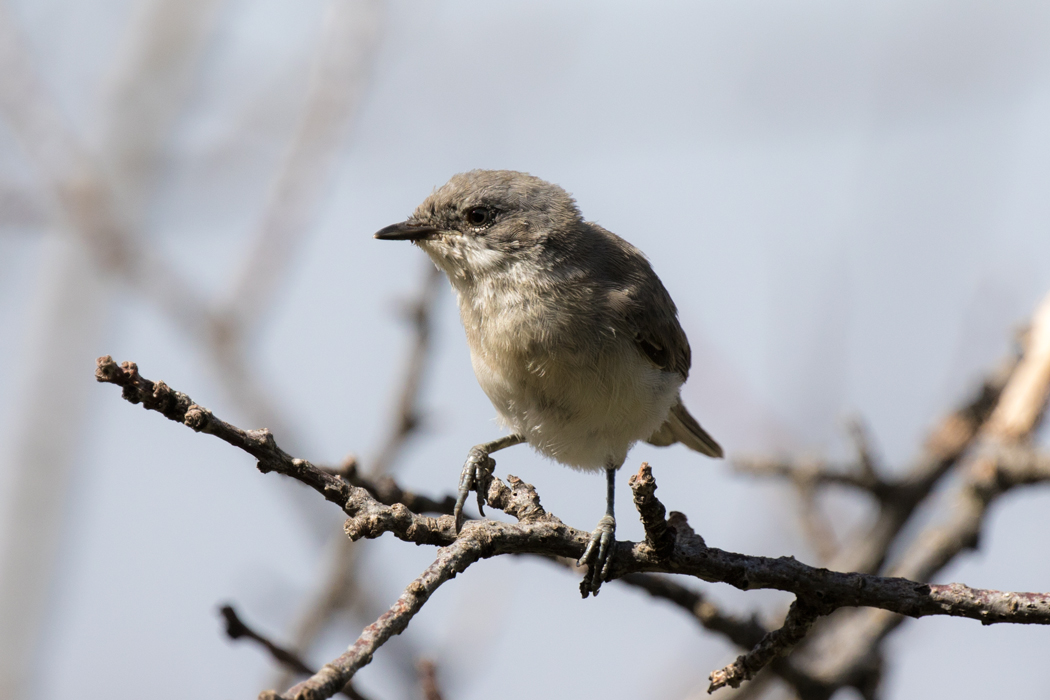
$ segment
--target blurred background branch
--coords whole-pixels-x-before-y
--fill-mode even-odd
[[[976,397],[943,420],[927,440],[923,454],[902,478],[887,481],[873,468],[867,438],[854,439],[859,446],[857,464],[844,468],[810,463],[796,464],[771,460],[743,461],[737,466],[745,472],[806,483],[810,489],[836,484],[869,492],[880,507],[874,524],[843,549],[850,554],[828,566],[834,570],[870,572],[927,582],[964,551],[977,548],[990,503],[1014,487],[1043,482],[1042,456],[1001,450],[1029,444],[1044,415],[1050,388],[1050,295],[1046,296],[1036,311],[1018,353],[985,380]],[[799,649],[788,655],[788,662],[798,665],[807,681],[794,689],[803,700],[829,698],[842,687],[853,687],[866,698],[879,698],[885,638],[906,619],[883,611],[841,610],[819,625]],[[916,533],[905,528],[910,518],[933,495],[935,484],[955,470],[961,472],[961,483],[946,509],[945,522],[932,521]],[[886,562],[890,551],[900,552],[895,560]]]
[[[51,495],[68,487],[73,442],[49,438],[55,423],[64,426],[66,435],[76,436],[85,416],[84,386],[61,373],[43,371],[48,364],[72,373],[106,327],[110,279],[118,279],[158,308],[215,362],[215,376],[236,405],[256,424],[273,427],[299,445],[289,421],[280,415],[250,368],[248,340],[271,305],[297,247],[309,229],[332,179],[334,166],[365,87],[379,33],[379,3],[375,0],[329,1],[304,112],[232,295],[223,305],[212,302],[159,255],[143,232],[149,204],[160,182],[171,132],[191,97],[195,78],[221,3],[216,0],[155,0],[140,7],[115,68],[98,146],[91,149],[75,134],[35,70],[31,54],[6,6],[0,5],[0,106],[58,209],[60,224],[74,238],[53,244],[56,268],[51,274],[48,309],[40,311],[42,323],[30,354],[37,362],[26,390],[34,398],[26,401],[10,464],[17,475],[12,489],[0,579],[0,695],[14,699],[26,696],[26,676],[45,613],[47,582],[54,573],[62,503]],[[41,218],[34,194],[18,192],[18,205],[4,210],[30,223]],[[320,528],[324,527],[305,505],[303,511]]]

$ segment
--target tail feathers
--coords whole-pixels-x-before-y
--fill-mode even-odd
[[[711,457],[720,458],[724,456],[723,449],[699,424],[687,410],[679,399],[672,408],[666,422],[646,441],[657,446],[666,446],[678,442],[696,451]]]

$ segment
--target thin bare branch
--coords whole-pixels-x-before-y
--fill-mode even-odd
[[[853,464],[843,465],[833,465],[819,460],[807,459],[798,460],[767,458],[745,458],[734,458],[732,465],[735,470],[743,474],[765,477],[773,477],[785,479],[795,483],[806,483],[816,486],[843,486],[876,494],[880,489],[878,482],[868,479],[865,475],[858,473]]]
[[[871,483],[879,481],[882,470],[874,455],[872,448],[872,441],[866,424],[859,418],[852,418],[847,423],[847,431],[853,441],[856,452],[859,471],[864,479]]]
[[[272,691],[264,691],[259,696],[259,700],[278,700],[286,698],[314,699],[330,697],[347,683],[359,669],[368,664],[377,650],[393,636],[401,633],[438,587],[463,571],[482,556],[473,539],[465,537],[449,546],[439,549],[437,559],[415,580],[404,591],[393,606],[374,623],[368,626],[344,654],[324,666],[317,674],[293,687],[283,694]]]
[[[297,674],[311,676],[315,674],[314,670],[295,653],[277,644],[265,636],[257,632],[242,621],[232,606],[226,605],[220,609],[220,613],[224,620],[226,634],[231,640],[250,639],[266,649],[275,661]],[[352,700],[367,700],[353,686],[352,682],[348,682],[340,691],[344,695]]]
[[[784,655],[804,638],[818,618],[825,613],[821,605],[815,605],[799,597],[791,606],[781,627],[765,635],[747,654],[739,656],[732,664],[710,674],[709,694],[724,686],[739,687],[742,682],[752,679],[756,674],[777,658]]]
[[[630,477],[628,482],[633,494],[635,504],[645,531],[645,543],[651,547],[658,558],[667,559],[674,549],[675,533],[669,526],[665,517],[666,511],[663,505],[655,496],[656,484],[649,464],[643,462],[638,472]]]
[[[817,496],[818,492],[815,484],[809,480],[800,480],[795,482],[798,495],[799,517],[803,530],[813,547],[820,562],[825,563],[834,557],[839,547],[834,529],[827,517]]]
[[[348,460],[339,470],[325,470],[340,476],[352,485],[364,488],[378,501],[387,505],[400,503],[417,513],[453,514],[456,497],[450,494],[439,500],[404,490],[391,476],[366,476],[361,474],[356,460]]]
[[[316,672],[295,653],[277,644],[254,630],[244,623],[231,605],[225,605],[220,608],[220,614],[224,620],[226,634],[231,640],[248,639],[255,641],[269,652],[273,659],[295,673],[305,675],[312,675]]]
[[[981,428],[991,415],[1020,361],[1020,357],[1012,357],[984,381],[978,392],[961,407],[943,419],[928,437],[922,453],[901,477],[893,479],[883,478],[877,471],[864,468],[862,458],[859,465],[831,465],[814,460],[753,459],[737,460],[733,466],[745,473],[790,479],[793,483],[816,486],[839,485],[849,487],[871,494],[879,503],[879,511],[874,521],[836,547],[836,554],[827,561],[827,567],[843,571],[874,572],[879,570],[897,536],[940,481],[955,467],[980,434]]]
[[[835,569],[867,572],[878,571],[897,536],[937,485],[959,462],[973,444],[997,404],[1004,388],[1011,379],[1019,359],[1012,356],[996,371],[986,379],[975,396],[965,405],[942,420],[929,437],[922,453],[901,478],[890,482],[880,499],[880,512],[873,524],[843,543],[838,555],[828,562],[828,566]]]

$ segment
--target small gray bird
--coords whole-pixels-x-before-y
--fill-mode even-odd
[[[475,170],[457,175],[431,194],[406,221],[379,230],[375,239],[409,240],[420,246],[447,275],[456,293],[476,377],[511,435],[473,447],[464,466],[456,509],[456,529],[462,527],[462,509],[469,491],[476,490],[480,509],[494,465],[490,453],[525,441],[542,454],[577,470],[605,470],[607,477],[607,509],[579,562],[589,566],[580,591],[595,594],[609,575],[615,531],[614,496],[615,473],[636,441],[664,446],[679,442],[710,457],[721,457],[724,451],[684,408],[679,392],[691,366],[690,348],[670,296],[640,250],[607,230],[583,219],[572,197],[558,186],[521,172]]]

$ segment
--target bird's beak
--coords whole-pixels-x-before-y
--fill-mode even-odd
[[[433,226],[414,223],[409,221],[405,221],[388,226],[375,233],[373,238],[383,240],[404,240],[415,241],[432,239],[441,231]]]

